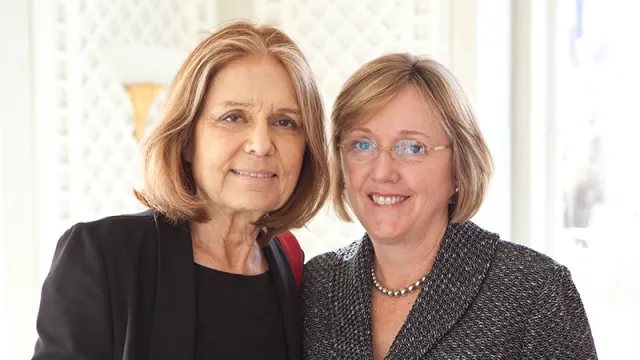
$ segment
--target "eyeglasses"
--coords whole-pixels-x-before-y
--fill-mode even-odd
[[[450,145],[444,145],[431,147],[417,140],[401,140],[397,142],[391,147],[380,147],[375,141],[367,139],[352,139],[340,143],[338,146],[344,149],[346,159],[354,163],[362,163],[370,161],[378,157],[381,150],[390,151],[393,159],[408,163],[415,163],[424,161],[430,157],[433,153],[450,147]]]

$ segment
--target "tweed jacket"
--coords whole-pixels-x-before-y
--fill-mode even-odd
[[[442,242],[434,264],[411,310],[396,337],[385,359],[585,359],[597,359],[594,343],[583,305],[568,270],[548,257],[522,246],[500,240],[498,235],[486,231],[471,222],[449,225]],[[366,234],[363,238],[344,248],[315,257],[306,264],[303,279],[304,359],[373,359],[371,301],[372,281],[370,273],[373,264],[374,250],[370,239]]]

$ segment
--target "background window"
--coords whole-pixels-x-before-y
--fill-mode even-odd
[[[637,18],[640,8],[637,1],[567,0],[558,3],[556,43],[555,122],[555,180],[560,211],[553,256],[559,261],[568,266],[581,293],[591,324],[599,356],[604,359],[640,359],[638,298],[640,294],[640,266],[637,261],[640,250],[640,238],[636,226],[640,221],[638,206],[640,202],[640,152],[638,148],[640,129],[638,106],[640,99],[640,80],[638,35],[640,31]]]

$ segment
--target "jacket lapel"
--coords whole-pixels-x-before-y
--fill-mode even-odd
[[[269,263],[270,269],[278,295],[289,356],[289,360],[298,360],[302,358],[302,334],[303,330],[302,326],[301,305],[300,296],[297,290],[295,280],[286,256],[278,241],[274,237],[265,249],[265,255]]]
[[[415,350],[411,359],[421,359],[451,328],[465,312],[479,290],[491,264],[499,237],[495,234],[483,230],[471,222],[453,224],[448,227],[434,264],[407,319],[396,337],[385,359],[407,359],[399,354],[406,354],[407,347]],[[348,349],[336,349],[335,358],[348,353],[350,358],[365,359],[373,359],[372,349],[371,286],[370,270],[373,264],[374,250],[370,239],[366,233],[361,242],[354,247],[354,251],[342,253],[347,264],[348,271],[335,273],[334,286],[328,295],[332,304],[336,304],[332,314],[333,321],[332,332],[327,338],[340,339],[357,337],[357,341],[351,341]],[[344,342],[336,342],[337,346]]]
[[[451,328],[465,312],[479,291],[491,264],[499,238],[497,234],[490,233],[469,222],[458,224],[453,224],[448,227],[434,264],[420,293],[402,328],[397,335],[386,358],[387,359],[400,359],[400,352],[406,353],[407,348],[415,348],[415,355],[410,358],[415,359],[422,358]]]
[[[194,264],[191,240],[188,224],[182,223],[175,225],[169,224],[164,216],[158,214],[155,219],[158,250],[156,303],[151,331],[149,354],[149,359],[191,359],[193,355],[195,319],[195,293]]]

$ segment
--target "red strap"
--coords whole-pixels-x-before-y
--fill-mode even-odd
[[[300,289],[302,277],[303,265],[303,253],[301,248],[295,236],[291,232],[287,231],[287,232],[276,235],[287,257],[293,273],[296,283],[297,288]]]

